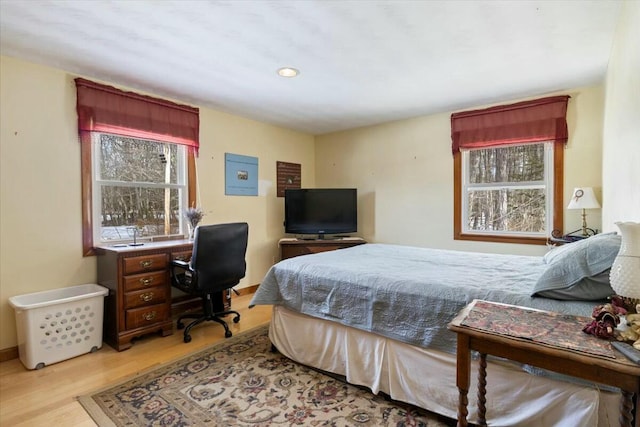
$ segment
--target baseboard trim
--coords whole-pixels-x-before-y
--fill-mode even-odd
[[[259,284],[255,285],[254,285],[239,289],[237,289],[237,291],[239,295],[237,296],[243,296],[249,294],[255,293],[259,286]],[[232,293],[232,298],[235,294],[236,293]]]
[[[0,363],[14,359],[17,359],[19,356],[18,346],[14,347],[10,347],[5,349],[0,349]],[[259,288],[259,284],[242,288],[237,290],[240,296],[242,296],[254,293]],[[232,298],[236,295],[232,291]]]
[[[19,358],[19,353],[17,345],[16,347],[11,347],[4,349],[0,350],[0,363],[14,359]]]

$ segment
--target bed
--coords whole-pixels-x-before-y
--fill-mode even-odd
[[[452,251],[384,244],[370,244],[283,260],[269,270],[249,305],[273,304],[273,314],[269,332],[271,341],[280,352],[297,362],[344,376],[351,383],[368,387],[375,393],[384,392],[394,399],[413,404],[450,418],[456,418],[458,395],[455,379],[455,336],[446,326],[474,298],[590,317],[594,306],[613,293],[608,283],[608,271],[619,249],[620,239],[616,234],[603,235],[552,250],[543,257],[507,255]],[[490,425],[557,426],[598,426],[617,425],[620,397],[619,390],[583,382],[499,359],[490,359],[488,366],[487,405]],[[475,422],[477,413],[474,399],[470,399],[468,420]]]

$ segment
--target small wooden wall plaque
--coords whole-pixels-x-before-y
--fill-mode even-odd
[[[277,197],[284,197],[285,189],[301,189],[301,166],[300,164],[277,161]]]

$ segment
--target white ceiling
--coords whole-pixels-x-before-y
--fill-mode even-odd
[[[424,0],[420,1],[329,1],[259,1],[79,0],[53,1],[31,0],[0,0],[0,53],[59,68],[72,73],[143,91],[192,105],[211,108],[313,134],[319,134],[427,114],[468,108],[597,83],[604,78],[621,3],[617,0],[459,1]],[[302,71],[297,78],[280,78],[275,72],[281,66],[292,66]]]

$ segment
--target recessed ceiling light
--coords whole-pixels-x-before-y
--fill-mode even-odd
[[[283,77],[294,77],[296,76],[300,73],[297,69],[289,67],[284,67],[277,70],[278,74]]]

